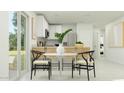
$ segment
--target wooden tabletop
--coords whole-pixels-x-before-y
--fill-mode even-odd
[[[61,56],[59,55],[56,53],[45,53],[42,55],[49,56]],[[62,56],[77,56],[77,53],[64,53]]]

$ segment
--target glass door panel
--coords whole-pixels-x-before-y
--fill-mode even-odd
[[[23,13],[21,13],[21,74],[22,74],[26,71],[27,67],[25,66],[27,66],[26,59],[26,39],[27,25],[27,16]]]
[[[27,23],[27,16],[23,13],[21,13],[21,73],[24,73],[26,70],[26,37]]]
[[[16,79],[17,77],[17,53],[18,55],[17,50],[17,12],[9,12],[9,79],[12,80]]]

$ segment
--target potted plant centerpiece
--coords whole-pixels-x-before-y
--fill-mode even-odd
[[[83,43],[84,42],[78,41],[77,41],[75,45],[76,48],[82,48],[84,46]]]
[[[63,41],[64,38],[66,34],[67,36],[67,32],[68,34],[71,30],[72,32],[72,29],[69,29],[64,32],[62,33],[55,33],[55,37],[57,38],[59,42],[59,46],[57,47],[56,51],[58,55],[63,55],[64,52]]]

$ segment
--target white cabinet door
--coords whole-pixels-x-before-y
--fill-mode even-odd
[[[43,35],[43,20],[42,16],[37,16],[36,21],[36,25],[37,37],[42,37]]]
[[[49,32],[49,28],[48,23],[44,17],[43,18],[43,37],[45,37],[45,30],[47,29]]]
[[[62,33],[62,26],[60,25],[56,25],[56,32],[58,33]]]
[[[50,25],[49,28],[49,39],[56,39],[55,35],[56,31],[57,33],[61,33],[62,31],[62,26],[60,25]]]
[[[52,25],[50,25],[49,28],[49,39],[55,39],[56,26]]]
[[[45,29],[49,30],[49,28],[48,23],[44,17],[45,16],[37,16],[36,20],[37,18],[36,23],[36,27],[37,33],[37,37],[45,37]]]

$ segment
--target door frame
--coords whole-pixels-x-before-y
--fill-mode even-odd
[[[28,39],[29,35],[28,37],[29,22],[29,16],[24,12],[20,11],[18,12],[17,13],[17,25],[18,29],[17,36],[18,34],[17,41],[17,52],[18,50],[17,57],[17,79],[18,79],[24,75],[28,70],[28,64],[29,62],[28,63],[29,57],[27,57],[27,54],[29,50],[30,49],[26,46],[28,46],[28,42],[27,44]],[[25,68],[26,67],[24,72],[22,74],[21,69],[21,16],[22,14],[25,18],[26,16],[26,36],[25,40],[26,38],[25,43],[26,44],[25,47],[26,55],[25,53],[26,58],[25,56],[26,60],[25,58],[26,63],[25,66],[26,64]]]

